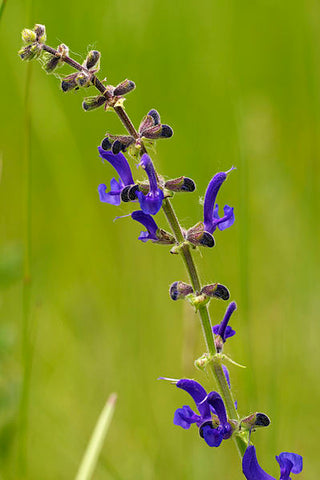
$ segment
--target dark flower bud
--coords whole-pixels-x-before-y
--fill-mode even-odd
[[[40,24],[36,24],[34,27],[34,31],[36,34],[36,41],[43,43],[46,41],[46,31],[45,26]]]
[[[83,66],[89,70],[90,70],[94,67],[99,68],[99,65],[97,65],[100,60],[101,54],[99,51],[95,50],[91,50],[87,55],[87,56],[84,62]]]
[[[153,119],[154,125],[160,124],[160,121],[161,123],[159,112],[158,114],[157,110],[153,109],[148,112],[148,116],[151,116]]]
[[[228,300],[230,298],[230,294],[228,289],[223,285],[221,284],[215,283],[213,284],[207,285],[202,288],[201,293],[202,293],[210,297],[214,297],[219,298],[224,300]]]
[[[47,73],[51,73],[56,69],[59,64],[60,60],[60,55],[51,55],[49,52],[46,56],[46,59],[43,67],[44,69]]]
[[[257,428],[262,427],[266,427],[270,425],[270,420],[268,416],[266,414],[262,413],[254,413],[245,418],[241,420],[240,425],[240,429],[247,430],[254,430]]]
[[[22,39],[24,43],[28,44],[36,42],[37,38],[37,35],[33,30],[29,29],[23,29],[21,33]]]
[[[194,226],[189,229],[186,233],[186,240],[196,246],[203,246],[208,247],[210,248],[214,246],[215,242],[213,236],[209,233],[204,230],[204,226],[203,222],[199,222]]]
[[[125,202],[133,201],[137,199],[136,193],[139,189],[139,186],[137,185],[126,185],[122,190],[120,196],[122,201]]]
[[[115,140],[112,145],[112,153],[115,155],[119,154],[122,149],[123,151],[123,145],[120,140]]]
[[[173,129],[168,125],[162,125],[161,137],[165,138],[169,138],[172,137],[173,133]]]
[[[200,245],[206,247],[212,248],[215,245],[215,241],[213,236],[208,232],[204,231],[203,235],[200,241]]]
[[[36,43],[35,43],[28,45],[20,49],[18,53],[22,60],[30,61],[37,57],[41,54],[42,50],[40,45]]]
[[[77,83],[76,79],[78,75],[78,73],[72,73],[64,78],[62,81],[61,86],[62,90],[65,92],[69,91],[77,87]]]
[[[188,295],[193,293],[193,289],[192,286],[181,281],[175,281],[170,287],[169,292],[171,299],[175,301],[179,299],[183,299]]]
[[[105,137],[102,142],[101,145],[102,149],[106,151],[111,150],[112,144],[112,142],[111,142],[109,137]]]
[[[124,95],[130,92],[135,89],[135,84],[134,82],[127,79],[126,79],[115,87],[114,91],[114,95],[117,96]]]
[[[79,87],[87,87],[90,85],[91,79],[91,74],[84,71],[82,71],[76,75],[76,82]]]
[[[100,95],[96,96],[92,96],[84,98],[84,100],[82,104],[82,106],[85,111],[89,111],[100,107],[101,106],[105,104],[106,100],[106,99],[103,95]]]
[[[181,191],[189,192],[193,192],[196,188],[195,184],[193,180],[187,177],[182,176],[175,179],[168,180],[165,184],[165,188],[171,191],[178,192],[183,192]]]
[[[121,151],[125,152],[129,146],[133,143],[135,142],[134,137],[130,136],[114,136],[115,139],[112,145],[112,152],[113,154],[117,154]],[[109,136],[110,140],[113,137]]]

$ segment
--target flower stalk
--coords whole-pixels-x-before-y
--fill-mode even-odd
[[[219,217],[219,207],[216,198],[221,186],[226,180],[233,167],[228,172],[219,172],[211,179],[205,195],[203,220],[186,230],[182,228],[169,197],[175,192],[183,191],[192,192],[196,188],[193,180],[184,176],[165,182],[155,169],[146,147],[150,142],[160,138],[171,138],[173,131],[170,126],[161,123],[159,112],[153,109],[144,117],[137,131],[123,106],[124,96],[135,88],[135,83],[127,79],[116,86],[106,85],[100,81],[96,74],[100,67],[100,52],[91,49],[82,65],[70,57],[68,47],[62,43],[57,50],[45,44],[46,39],[45,26],[38,24],[32,30],[26,29],[21,33],[26,46],[18,52],[23,61],[41,57],[43,51],[47,57],[44,66],[48,74],[64,62],[77,71],[66,76],[62,81],[61,87],[64,92],[74,89],[93,86],[99,91],[99,95],[94,97],[86,97],[82,105],[86,112],[101,107],[114,110],[129,135],[115,135],[107,134],[99,148],[100,157],[110,163],[120,175],[119,181],[113,178],[110,183],[111,190],[107,192],[106,184],[99,185],[98,189],[101,201],[118,206],[122,202],[139,202],[140,209],[131,213],[131,218],[142,225],[147,230],[140,233],[139,240],[152,242],[165,245],[174,245],[170,253],[181,254],[191,285],[178,281],[173,283],[170,288],[171,299],[187,298],[199,315],[207,351],[195,364],[201,369],[209,368],[216,381],[218,392],[213,391],[208,394],[202,386],[191,379],[172,380],[177,386],[190,394],[196,404],[199,415],[187,406],[177,410],[174,419],[175,424],[187,429],[194,423],[199,427],[199,433],[209,446],[216,447],[232,436],[242,461],[243,472],[248,480],[263,480],[271,477],[264,472],[258,464],[254,447],[250,443],[251,432],[258,427],[270,425],[267,415],[255,412],[241,420],[232,393],[228,370],[223,363],[223,359],[228,358],[223,353],[224,344],[227,338],[234,335],[235,331],[227,324],[236,308],[235,302],[231,302],[220,325],[212,326],[208,306],[210,299],[214,297],[227,301],[230,295],[228,289],[223,285],[216,283],[202,286],[192,251],[198,247],[212,247],[216,244],[212,234],[217,228],[221,231],[231,226],[234,222],[234,209],[226,204],[223,208],[224,215]],[[294,454],[284,452],[277,457],[281,470],[281,479],[289,480],[290,472],[299,473],[302,468],[302,458]],[[138,166],[142,167],[148,178],[148,182],[135,182],[128,162],[122,153],[127,151],[141,160]],[[172,234],[158,227],[153,217],[162,208],[171,229]]]

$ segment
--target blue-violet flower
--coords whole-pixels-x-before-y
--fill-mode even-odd
[[[231,328],[232,327],[228,325],[228,323],[233,312],[236,310],[237,306],[235,302],[231,302],[227,308],[226,312],[223,319],[220,324],[213,326],[213,331],[215,335],[219,335],[224,343],[226,342],[226,339],[235,335],[236,331]]]
[[[111,189],[110,192],[106,192],[107,188],[105,184],[100,184],[98,187],[100,201],[108,203],[114,205],[120,205],[121,201],[121,193],[124,188],[129,185],[134,185],[134,181],[132,175],[130,167],[125,157],[122,153],[114,154],[110,151],[106,151],[99,146],[98,149],[100,156],[103,160],[107,160],[116,170],[120,177],[118,181],[114,178],[111,180],[110,185]]]
[[[224,206],[224,215],[221,219],[218,214],[219,207],[216,203],[216,198],[220,188],[227,177],[227,176],[230,171],[226,172],[220,172],[215,175],[210,181],[206,191],[204,203],[204,226],[205,230],[211,234],[214,232],[217,227],[221,230],[223,230],[229,227],[233,224],[235,219],[234,216],[233,208],[227,205]]]
[[[146,196],[141,192],[137,191],[136,194],[139,200],[140,206],[144,213],[149,214],[155,215],[160,210],[164,196],[163,191],[158,187],[156,175],[154,167],[151,158],[147,154],[143,154],[143,155],[139,164],[146,172],[148,176],[149,180],[149,191]]]
[[[277,480],[265,472],[259,465],[257,460],[255,447],[251,445],[247,447],[247,448],[242,461],[242,466],[243,472],[247,480]],[[280,468],[280,480],[290,480],[290,474],[293,473],[297,474],[301,472],[303,467],[303,460],[301,456],[294,453],[283,452],[278,456],[276,456],[276,459],[279,464]]]
[[[143,242],[147,242],[149,240],[156,243],[169,245],[175,243],[174,237],[169,233],[159,228],[151,215],[147,214],[140,210],[138,211],[134,211],[131,215],[132,219],[140,223],[145,227],[147,231],[142,231],[139,236],[138,239]]]
[[[184,390],[191,395],[199,411],[199,415],[194,412],[189,406],[184,406],[176,410],[174,416],[174,424],[180,426],[185,429],[189,429],[194,422],[198,427],[200,435],[210,447],[218,447],[224,439],[230,438],[232,434],[232,427],[228,422],[224,403],[219,393],[213,391],[207,394],[204,388],[196,381],[188,379],[182,379],[176,382],[176,386]],[[212,415],[216,415],[215,419]]]

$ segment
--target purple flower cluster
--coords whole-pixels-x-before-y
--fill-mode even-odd
[[[200,414],[195,413],[189,406],[184,406],[176,410],[174,416],[174,424],[180,426],[185,429],[189,429],[193,423],[197,425],[200,435],[210,447],[218,447],[222,442],[222,440],[230,438],[232,434],[232,426],[228,421],[224,403],[219,393],[213,391],[208,394],[204,388],[196,381],[188,379],[182,379],[176,382],[176,386],[186,391],[193,399]]]
[[[114,168],[119,175],[119,179],[112,178],[110,182],[110,189],[108,192],[105,183],[98,186],[100,201],[118,206],[121,202],[138,201],[141,209],[132,213],[132,218],[142,224],[148,230],[140,233],[139,239],[144,241],[150,240],[157,243],[159,240],[157,233],[159,229],[152,216],[157,214],[161,208],[164,198],[163,185],[159,186],[159,182],[151,159],[146,153],[142,155],[139,165],[143,168],[147,175],[148,179],[147,193],[141,189],[139,185],[135,183],[128,161],[121,152],[115,154],[112,150],[106,150],[99,145],[98,149],[101,159],[109,162]],[[206,191],[204,203],[204,220],[202,224],[201,237],[205,234],[212,238],[212,234],[217,227],[221,230],[228,228],[234,223],[234,216],[233,209],[226,204],[224,208],[224,215],[221,219],[218,214],[218,206],[216,203],[216,198],[219,190],[226,179],[229,172],[220,172],[214,176],[210,182]],[[186,188],[182,182],[181,191],[193,191],[195,187],[193,181],[185,177],[180,177],[186,181],[191,182],[193,187]],[[206,245],[214,246],[214,239]],[[193,238],[190,232],[186,239]],[[206,244],[200,240],[197,244],[202,245]],[[174,185],[173,189],[178,187]],[[166,185],[171,182],[166,182]]]

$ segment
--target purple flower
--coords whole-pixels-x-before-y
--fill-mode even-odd
[[[176,410],[174,416],[173,424],[180,426],[185,429],[189,429],[191,424],[195,423],[199,429],[200,435],[210,447],[218,447],[224,439],[230,438],[232,434],[232,428],[228,422],[224,403],[219,393],[213,391],[207,395],[206,391],[198,382],[188,379],[182,379],[176,382],[176,386],[184,390],[191,395],[197,407],[199,414],[195,413],[189,406],[184,406]],[[218,418],[213,419],[212,414]]]
[[[149,214],[155,215],[160,210],[164,196],[163,191],[158,188],[157,180],[155,170],[151,158],[147,154],[143,154],[139,165],[143,167],[147,174],[149,179],[149,191],[146,196],[141,192],[137,191],[136,194],[139,200],[140,206],[144,213]]]
[[[242,466],[243,472],[247,480],[275,480],[275,478],[266,473],[260,466],[257,460],[255,447],[251,445],[247,447],[247,448],[242,461]],[[276,459],[279,464],[280,468],[280,480],[290,480],[290,473],[294,473],[296,474],[301,472],[303,467],[303,460],[301,456],[294,453],[283,452],[278,456],[276,456]]]
[[[233,168],[227,172],[221,172],[216,174],[209,183],[206,191],[204,203],[204,226],[205,230],[211,234],[214,232],[217,227],[221,230],[223,230],[229,227],[233,224],[235,219],[234,217],[233,208],[226,205],[224,207],[224,216],[220,218],[218,214],[219,207],[216,203],[216,198],[220,188],[226,179],[228,174]]]
[[[149,240],[154,241],[158,241],[158,238],[156,234],[158,230],[158,227],[152,216],[143,212],[139,210],[140,211],[134,211],[131,215],[132,219],[137,221],[141,223],[147,230],[146,232],[142,231],[139,236],[138,239],[144,242],[148,241]]]
[[[226,312],[223,319],[220,324],[213,326],[213,331],[215,335],[219,335],[224,343],[225,343],[227,338],[232,337],[236,332],[228,324],[228,323],[233,312],[236,310],[237,306],[235,302],[231,302],[227,308]]]
[[[148,231],[142,231],[139,236],[138,239],[144,242],[150,240],[159,244],[170,245],[175,243],[175,238],[169,233],[159,228],[151,215],[147,214],[140,210],[132,212],[131,216],[133,220],[137,221],[143,225]]]
[[[120,205],[121,201],[121,193],[124,188],[129,185],[134,185],[134,181],[132,175],[130,167],[126,159],[122,153],[119,153],[115,155],[110,151],[105,151],[99,145],[98,149],[100,156],[103,160],[107,160],[116,170],[120,177],[118,181],[114,178],[111,180],[110,185],[111,189],[110,192],[106,192],[107,188],[105,184],[101,184],[98,186],[98,190],[100,198],[100,201],[108,203],[114,205]]]

